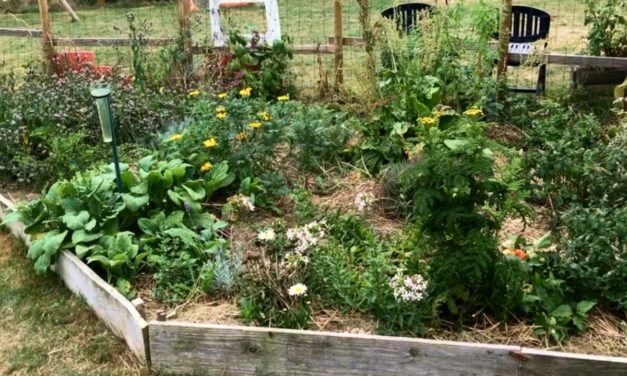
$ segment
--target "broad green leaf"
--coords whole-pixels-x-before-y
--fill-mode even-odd
[[[4,225],[18,221],[22,221],[22,213],[19,211],[14,211],[4,216],[4,218],[0,225]]]
[[[174,211],[166,218],[163,221],[163,227],[168,228],[179,226],[183,221],[185,214],[183,211]]]
[[[45,253],[38,257],[34,265],[34,268],[37,274],[45,274],[50,266],[51,262],[51,255]]]
[[[62,222],[71,230],[77,230],[82,229],[86,225],[90,218],[90,214],[84,210],[78,213],[67,213],[61,217]]]
[[[65,212],[73,212],[75,213],[80,211],[82,202],[76,198],[72,197],[68,198],[65,198],[60,201],[60,206],[62,207]]]
[[[579,331],[585,331],[587,326],[586,319],[582,317],[578,316],[574,316],[572,320],[573,323],[578,330]]]
[[[197,234],[190,230],[186,228],[180,227],[182,228],[172,228],[164,231],[164,233],[172,237],[180,238],[185,244],[193,246],[196,242]]]
[[[39,255],[43,253],[51,256],[57,253],[63,242],[68,232],[67,230],[61,233],[60,234],[58,230],[54,230],[46,234],[46,235],[32,243],[31,248],[35,248],[39,254]],[[31,257],[29,252],[29,257],[33,258],[39,257],[34,255]]]
[[[138,221],[138,225],[141,230],[145,233],[150,235],[154,235],[159,231],[159,227],[157,223],[155,223],[152,219],[144,218],[140,218]]]
[[[560,318],[568,318],[572,317],[573,313],[571,306],[567,304],[562,304],[555,309],[549,314],[553,317]]]
[[[92,242],[98,239],[103,235],[101,232],[95,233],[88,232],[82,229],[75,231],[72,235],[72,242],[75,246],[81,243],[87,243]]]
[[[126,258],[127,257],[131,259],[137,255],[138,250],[138,246],[132,243],[132,234],[128,233],[119,233],[116,238],[116,248],[118,252],[122,252],[126,254]]]
[[[123,295],[128,299],[134,299],[136,296],[136,292],[133,288],[131,284],[128,280],[121,278],[119,278],[116,283],[116,289]]]
[[[143,181],[139,184],[134,186],[130,189],[131,193],[134,193],[139,195],[143,195],[148,194],[148,183],[147,181]]]
[[[204,198],[206,193],[203,187],[203,180],[196,180],[198,181],[189,182],[182,185],[182,186],[193,201],[199,201]]]
[[[101,264],[107,270],[110,266],[110,262],[108,258],[106,256],[102,255],[95,255],[88,258],[87,259],[87,263],[90,264],[95,262]]]
[[[84,259],[87,254],[91,253],[91,252],[94,248],[99,247],[97,244],[94,244],[87,246],[80,244],[75,247],[75,253],[80,259]]]
[[[214,223],[216,222],[215,217],[208,213],[204,212],[195,212],[190,215],[190,222],[193,227],[199,227],[209,229],[213,228]]]
[[[577,303],[576,308],[576,312],[581,315],[585,315],[588,312],[596,305],[596,301],[593,301],[587,300],[585,301],[581,301]]]
[[[88,231],[92,231],[95,227],[97,223],[97,222],[95,218],[92,218],[86,225],[85,223],[84,229]]]
[[[184,201],[184,198],[179,195],[179,194],[172,190],[168,190],[167,192],[168,196],[173,203],[178,206],[181,206]]]
[[[122,185],[125,187],[134,187],[137,183],[137,181],[135,177],[131,171],[125,171],[121,173],[121,177]]]
[[[154,161],[154,157],[151,155],[141,159],[138,163],[138,168],[140,171],[149,172],[151,168]]]
[[[466,140],[452,139],[447,139],[449,140],[444,140],[444,144],[450,149],[454,151],[462,148],[468,145],[470,143]]]
[[[127,207],[129,211],[134,212],[136,212],[140,208],[145,205],[149,202],[150,198],[148,195],[142,196],[136,196],[129,194],[124,194],[123,193],[122,198]]]

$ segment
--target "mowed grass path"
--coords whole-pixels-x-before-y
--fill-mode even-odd
[[[123,343],[111,334],[105,326],[93,315],[82,301],[70,293],[54,275],[42,276],[35,275],[30,261],[25,258],[26,250],[10,236],[0,231],[0,375],[99,375],[124,376],[147,375]]]

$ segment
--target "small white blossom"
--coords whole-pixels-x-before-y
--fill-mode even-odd
[[[366,192],[359,192],[355,197],[354,203],[356,208],[358,212],[363,212],[369,208],[372,204],[374,202],[374,198],[373,194]]]
[[[416,302],[420,301],[425,297],[428,286],[428,282],[423,276],[418,274],[409,276],[403,276],[402,273],[398,273],[390,280],[390,286],[394,291],[393,293],[395,298],[399,301],[412,302]]]
[[[263,231],[259,232],[257,236],[258,240],[265,241],[267,241],[266,242],[275,240],[276,236],[276,235],[275,231],[271,228],[270,228]]]
[[[306,294],[307,290],[307,286],[301,283],[297,283],[289,288],[288,293],[291,296],[302,296]]]
[[[286,235],[287,239],[295,243],[295,252],[304,253],[309,250],[310,247],[318,245],[325,235],[324,227],[325,223],[314,221],[306,225],[299,227],[291,228],[287,230]]]

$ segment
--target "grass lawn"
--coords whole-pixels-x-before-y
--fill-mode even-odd
[[[18,242],[4,233],[0,231],[0,375],[97,375],[126,376],[146,374],[122,341],[113,336],[104,325],[91,313],[86,305],[66,289],[58,279],[51,275],[43,277],[35,275],[31,262],[25,258],[26,251]]]

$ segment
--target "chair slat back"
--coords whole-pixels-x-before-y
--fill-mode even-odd
[[[433,6],[429,4],[419,3],[407,3],[403,4],[400,4],[394,7],[388,8],[381,13],[382,17],[395,20],[398,28],[408,33],[413,30],[416,25],[424,13],[425,12],[429,12],[433,10]]]
[[[530,43],[542,39],[546,39],[549,33],[551,18],[548,13],[540,9],[524,6],[512,6],[512,20],[510,42],[515,43]]]

